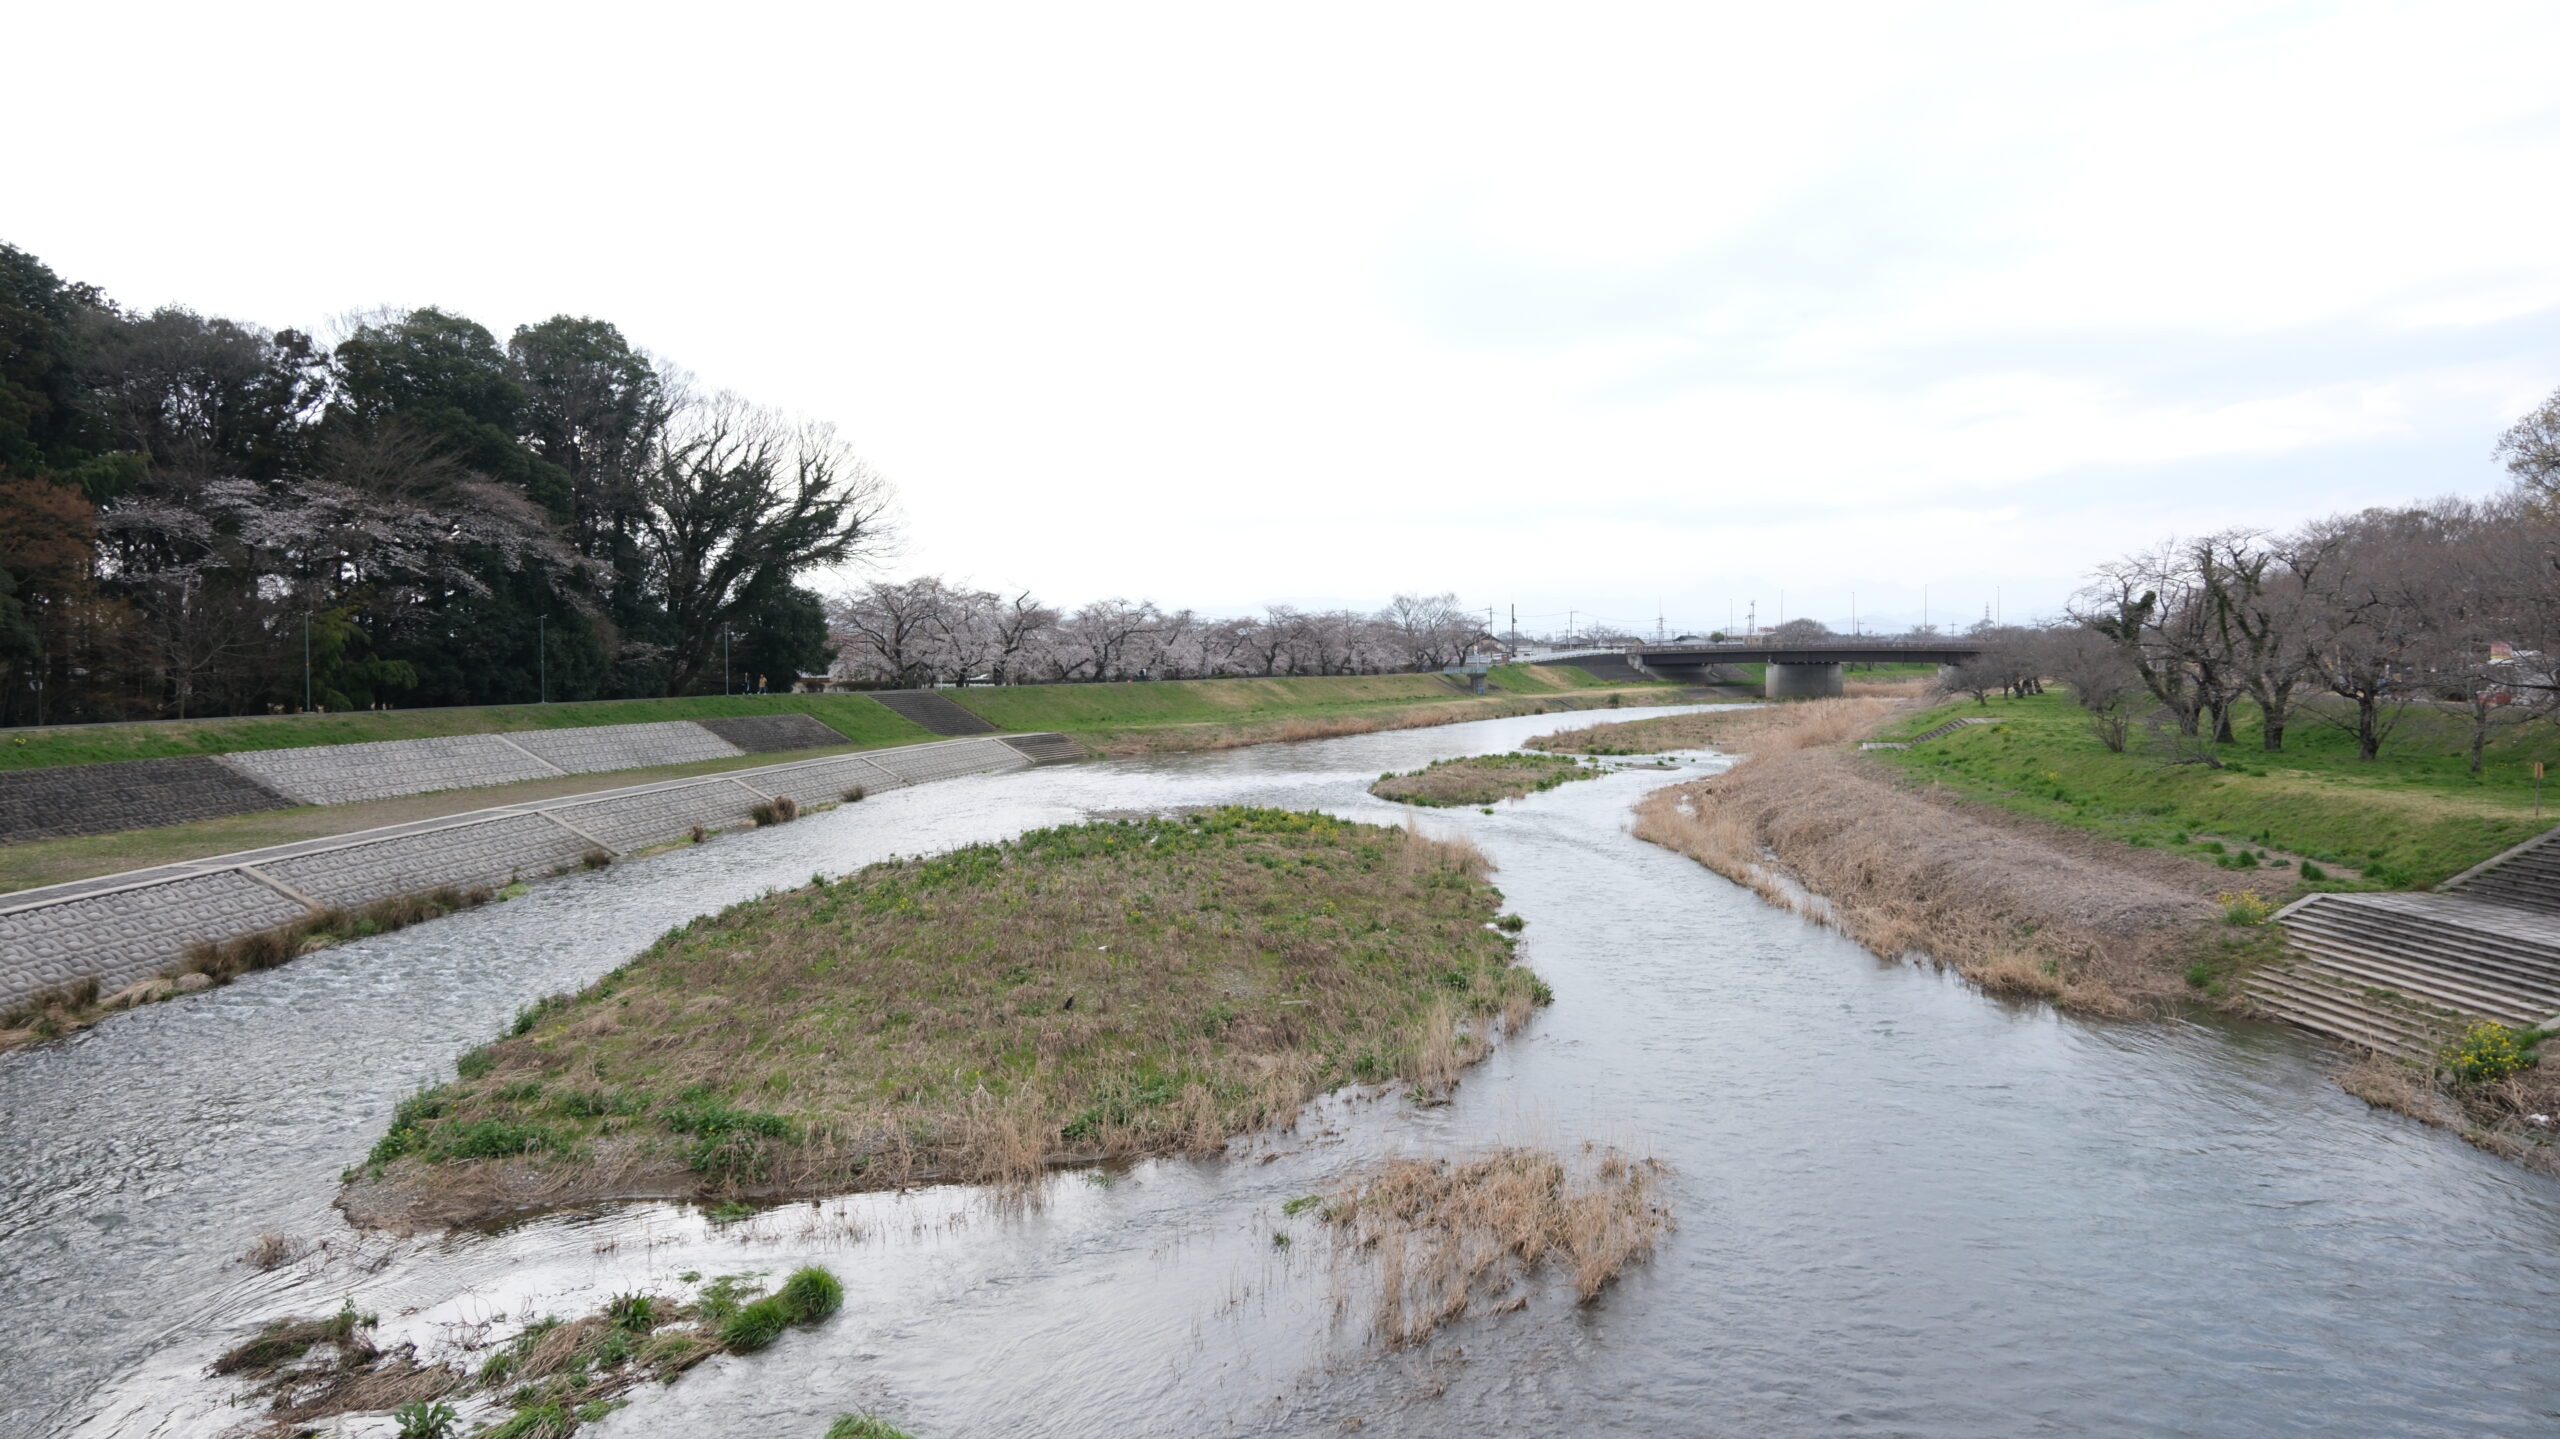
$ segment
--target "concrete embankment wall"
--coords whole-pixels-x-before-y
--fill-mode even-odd
[[[846,736],[807,714],[787,714],[566,728],[247,751],[211,756],[126,761],[0,773],[0,841],[11,842],[149,828],[294,805],[339,805],[430,792],[846,744]]]
[[[152,976],[180,961],[191,944],[228,939],[284,924],[316,909],[356,907],[388,897],[443,888],[499,887],[573,868],[596,849],[617,855],[683,837],[696,825],[715,830],[744,825],[755,805],[786,794],[805,805],[834,801],[856,785],[873,792],[968,775],[1013,770],[1075,753],[1061,736],[1043,735],[957,740],[832,757],[504,807],[0,896],[0,1008],[66,983],[95,978],[106,993]]]

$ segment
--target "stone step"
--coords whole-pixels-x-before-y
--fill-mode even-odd
[[[938,692],[927,690],[873,691],[871,697],[883,706],[935,734],[956,736],[994,733],[997,727],[982,717]]]
[[[2320,896],[2294,910],[2285,920],[2352,916],[2355,923],[2372,925],[2429,945],[2443,941],[2493,957],[2520,970],[2560,979],[2560,926],[2553,926],[2537,912],[2491,901],[2466,897],[2380,894]]]
[[[2491,873],[2449,892],[2482,899],[2516,904],[2547,912],[2560,912],[2560,875],[2545,875],[2540,873],[2499,871]]]
[[[2274,1017],[2369,1048],[2417,1059],[2431,1059],[2449,1031],[2450,1022],[2423,1016],[2364,995],[2357,989],[2304,964],[2256,971],[2243,981],[2242,991]]]
[[[2380,906],[2334,903],[2304,907],[2282,921],[2290,936],[2320,936],[2351,947],[2392,951],[2402,962],[2444,973],[2451,982],[2482,982],[2499,989],[2533,994],[2549,1013],[2560,1013],[2560,952],[2532,941],[2453,924],[2428,925],[2411,916]]]
[[[1036,734],[1002,736],[1001,742],[1020,753],[1035,765],[1075,762],[1087,757],[1081,746],[1063,734],[1040,733]]]
[[[2294,948],[2325,969],[2367,985],[2518,1027],[2528,1027],[2560,1010],[2539,998],[2450,978],[2442,970],[2411,965],[2323,937],[2294,936]]]

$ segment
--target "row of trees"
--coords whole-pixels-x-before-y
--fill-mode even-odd
[[[898,582],[875,582],[828,604],[838,681],[874,685],[1055,682],[1248,675],[1329,675],[1436,669],[1459,660],[1484,637],[1482,612],[1464,609],[1454,595],[1399,595],[1377,613],[1272,607],[1258,617],[1215,618],[1114,597],[1062,611],[1021,592],[1009,596],[927,577]]]
[[[2553,657],[2560,654],[2560,393],[2502,437],[2497,450],[2516,480],[2508,494],[2327,517],[2286,532],[2236,530],[2169,542],[2101,566],[2061,624],[1976,631],[1988,644],[1981,659],[1960,669],[1960,682],[1979,695],[2053,676],[2067,683],[2109,747],[2123,749],[2133,723],[2148,722],[2182,756],[2213,764],[2213,745],[2235,743],[2235,713],[2243,704],[2260,748],[2279,752],[2297,719],[2336,724],[2353,735],[2362,758],[2376,757],[2413,704],[2451,708],[2468,717],[2473,771],[2496,725],[2560,713]]]
[[[0,724],[257,712],[316,703],[328,709],[644,695],[720,689],[724,652],[742,672],[790,674],[829,660],[823,602],[801,577],[870,552],[882,541],[890,490],[824,427],[798,424],[729,395],[704,395],[602,320],[561,315],[499,340],[471,319],[433,308],[366,315],[335,344],[174,308],[136,313],[0,244]]]

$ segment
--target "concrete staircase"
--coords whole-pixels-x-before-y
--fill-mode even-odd
[[[2369,1048],[2425,1061],[2464,1026],[2485,1019],[2516,1027],[2560,1027],[2560,847],[2557,829],[2465,873],[2431,893],[2315,894],[2294,902],[2276,915],[2293,949],[2292,958],[2247,976],[2243,992],[2272,1016]]]
[[[930,690],[871,691],[871,696],[876,702],[937,735],[959,736],[992,733],[997,727],[972,711],[937,692]]]
[[[1037,765],[1076,762],[1086,757],[1083,748],[1067,736],[1052,732],[1001,736],[1000,741]]]
[[[1938,738],[1968,726],[1999,723],[1999,716],[1961,716],[1949,720],[1906,741],[1869,741],[1860,743],[1860,750],[1880,750],[1885,749],[1906,750],[1915,745]]]

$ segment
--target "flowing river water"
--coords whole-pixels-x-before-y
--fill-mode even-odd
[[[720,1227],[685,1207],[647,1203],[479,1234],[397,1241],[352,1235],[329,1207],[338,1173],[378,1136],[393,1105],[540,995],[585,983],[694,913],[865,863],[1117,811],[1244,801],[1395,820],[1364,788],[1380,771],[1509,747],[1560,722],[1537,716],[1169,759],[1094,763],[903,790],[789,825],[543,885],[515,901],[330,951],[0,1061],[0,1435],[211,1435],[243,1420],[204,1365],[263,1318],[355,1306],[382,1314],[384,1338],[431,1341],[538,1312],[587,1313],[619,1289],[676,1287],[677,1276],[829,1265],[848,1286],[844,1312],[753,1357],[716,1359],[585,1431],[617,1436],[806,1436],[843,1410],[875,1409],[925,1437],[1034,1435],[2527,1434],[2560,1429],[2560,1187],[2351,1099],[2324,1079],[2325,1052],[2290,1031],[2221,1022],[2088,1023],[1985,997],[1931,970],[1879,963],[1850,943],[1625,832],[1635,796],[1683,775],[1632,769],[1479,812],[1427,812],[1426,829],[1467,834],[1488,852],[1556,1002],[1430,1110],[1391,1096],[1323,1104],[1293,1133],[1238,1144],[1229,1157],[1062,1177],[1028,1208],[956,1187],[788,1206]],[[1366,1331],[1366,1292],[1308,1216],[1281,1207],[1388,1153],[1459,1154],[1513,1141],[1614,1144],[1670,1162],[1678,1232],[1590,1307],[1556,1294],[1389,1354]],[[238,1258],[270,1230],[327,1246],[266,1274]]]

